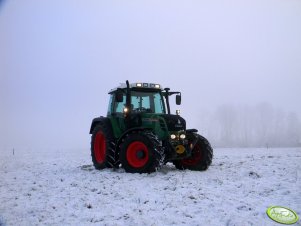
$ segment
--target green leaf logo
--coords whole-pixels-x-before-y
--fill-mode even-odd
[[[298,215],[292,210],[288,208],[279,206],[272,206],[268,208],[266,212],[269,217],[273,220],[279,223],[286,224],[293,224],[297,222],[298,220]]]

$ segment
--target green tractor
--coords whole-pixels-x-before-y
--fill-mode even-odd
[[[196,129],[186,129],[186,121],[180,116],[178,110],[176,115],[170,113],[169,97],[176,94],[176,104],[181,105],[181,92],[170,92],[169,88],[162,89],[159,84],[145,83],[137,83],[129,84],[128,80],[126,83],[110,91],[110,100],[107,115],[107,117],[100,117],[93,119],[90,130],[91,138],[91,154],[93,163],[96,169],[113,168],[117,168],[121,165],[126,172],[135,173],[150,173],[155,171],[168,162],[172,162],[177,169],[206,170],[212,162],[213,152],[211,145],[205,138],[198,134]]]

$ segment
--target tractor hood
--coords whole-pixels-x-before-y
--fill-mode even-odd
[[[175,131],[186,130],[186,122],[183,118],[178,115],[166,114],[162,114],[161,117],[164,118],[167,125],[169,131]]]

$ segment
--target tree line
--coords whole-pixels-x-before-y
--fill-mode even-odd
[[[224,105],[220,106],[213,112],[201,112],[199,126],[201,134],[207,137],[214,147],[292,147],[301,146],[301,124],[296,113],[290,112],[286,112],[267,103],[261,103],[253,106],[247,105]]]

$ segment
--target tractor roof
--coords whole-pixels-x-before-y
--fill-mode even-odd
[[[154,91],[155,90],[163,90],[161,85],[160,84],[152,83],[146,83],[139,82],[135,83],[131,83],[129,86],[130,88],[134,88],[136,90],[140,89],[144,91],[150,90]],[[115,88],[110,90],[109,93],[113,93],[114,92],[118,89],[123,89],[127,88],[125,83],[121,83],[118,87]]]

